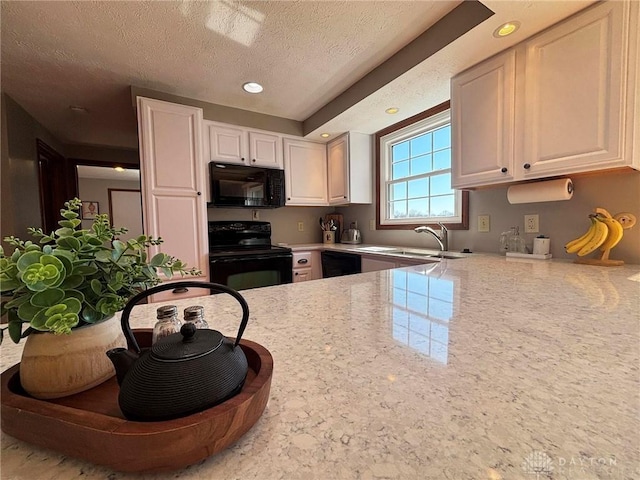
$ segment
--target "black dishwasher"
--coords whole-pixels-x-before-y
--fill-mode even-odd
[[[323,251],[321,254],[323,278],[333,277],[361,273],[361,255],[332,251]]]

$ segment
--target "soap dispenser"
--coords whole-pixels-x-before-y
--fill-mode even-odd
[[[508,249],[510,252],[527,253],[527,249],[526,247],[524,238],[520,236],[519,231],[519,227],[515,226],[517,227],[513,227],[515,230],[513,234],[509,239],[509,247]]]

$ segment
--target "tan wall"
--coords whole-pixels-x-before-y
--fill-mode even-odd
[[[36,139],[40,139],[59,152],[61,152],[61,146],[55,138],[8,95],[2,93],[2,162],[1,166],[2,184],[1,200],[2,214],[2,238],[9,235],[13,235],[23,238],[27,238],[27,227],[40,227],[42,223],[39,195],[38,168],[36,149]],[[8,246],[3,242],[4,248]]]
[[[524,214],[539,214],[540,233],[551,237],[551,253],[556,258],[575,258],[575,255],[566,254],[563,247],[566,242],[582,234],[589,226],[587,215],[596,207],[604,207],[613,214],[625,211],[630,212],[640,219],[640,172],[631,170],[624,172],[604,174],[592,177],[574,178],[575,194],[570,201],[510,205],[506,197],[507,186],[470,192],[470,229],[465,231],[450,231],[450,250],[459,250],[466,248],[478,252],[498,252],[500,233],[516,225],[524,232]],[[436,241],[428,236],[410,231],[369,231],[369,219],[375,219],[375,205],[341,207],[346,223],[357,220],[361,226],[363,241],[373,243],[430,248],[438,248]],[[640,223],[630,230],[625,230],[625,236],[619,245],[612,251],[611,258],[620,259],[632,264],[640,264]],[[490,233],[477,233],[477,215],[490,215]],[[530,246],[536,234],[526,234],[525,238]]]
[[[318,243],[322,242],[322,233],[318,221],[321,216],[334,211],[334,207],[283,207],[275,209],[258,209],[259,220],[271,222],[272,226],[272,243],[286,243],[291,244]],[[242,220],[246,221],[252,219],[252,210],[241,208],[234,209],[214,208],[208,208],[208,220]],[[304,222],[304,232],[298,232],[298,222]]]

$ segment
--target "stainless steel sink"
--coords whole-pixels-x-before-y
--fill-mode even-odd
[[[357,248],[358,251],[388,255],[398,256],[419,257],[455,259],[465,258],[465,254],[454,252],[423,249],[407,248],[400,249],[393,247],[379,247],[374,246],[370,247],[363,247]]]

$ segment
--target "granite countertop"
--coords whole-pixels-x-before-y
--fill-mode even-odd
[[[411,267],[242,291],[252,313],[244,337],[267,347],[275,358],[270,402],[258,423],[232,447],[198,464],[170,474],[142,477],[114,472],[2,435],[2,479],[74,479],[172,478],[191,479],[476,479],[640,479],[640,265],[609,268],[578,265],[562,260],[545,261],[510,259],[496,255],[480,255]],[[239,308],[231,296],[219,295],[179,301],[179,306],[203,304],[210,325],[228,335],[235,335],[240,317]],[[133,328],[153,325],[156,304],[136,306],[132,316]],[[21,348],[6,340],[1,347],[3,370],[19,361]]]

